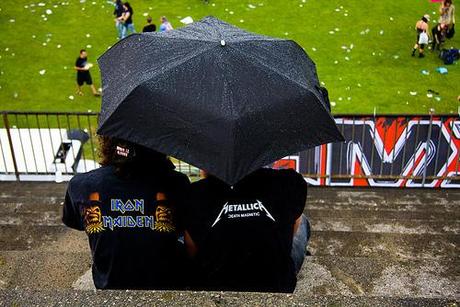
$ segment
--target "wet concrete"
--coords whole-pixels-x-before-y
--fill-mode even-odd
[[[66,185],[49,183],[0,183],[0,290],[0,300],[21,305],[47,305],[57,303],[66,305],[87,304],[105,305],[115,300],[137,304],[173,305],[198,304],[206,306],[257,305],[349,305],[353,306],[372,305],[390,306],[403,305],[452,306],[460,299],[459,245],[460,241],[460,191],[452,190],[347,189],[343,188],[310,188],[305,212],[311,220],[313,232],[309,249],[313,256],[307,258],[300,273],[297,288],[294,295],[235,293],[156,292],[132,292],[118,291],[94,292],[90,270],[91,262],[87,239],[84,233],[69,229],[62,225],[60,219]]]

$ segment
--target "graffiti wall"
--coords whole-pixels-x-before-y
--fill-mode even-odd
[[[336,118],[336,123],[346,139],[345,143],[335,143],[321,146],[277,161],[273,166],[277,168],[292,168],[303,174],[308,182],[313,185],[344,186],[416,187],[449,188],[460,188],[460,163],[459,159],[460,141],[460,118],[445,116],[426,116],[402,117],[393,116],[389,117],[344,117]]]

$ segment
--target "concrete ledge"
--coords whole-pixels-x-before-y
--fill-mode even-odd
[[[441,306],[456,307],[460,303],[452,299],[440,298],[391,298],[380,296],[371,297],[357,296],[316,296],[304,297],[299,295],[256,293],[210,292],[146,291],[47,291],[13,290],[0,290],[0,301],[13,306],[76,306],[103,306],[119,304],[133,306],[205,306],[322,306]]]

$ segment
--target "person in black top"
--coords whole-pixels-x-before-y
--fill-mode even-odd
[[[156,25],[154,24],[152,24],[152,17],[150,16],[148,16],[147,21],[147,25],[143,27],[143,32],[155,32],[156,30]]]
[[[301,175],[292,170],[276,170],[263,168],[258,170],[247,176],[232,187],[217,178],[210,176],[191,185],[191,190],[185,216],[185,240],[188,253],[194,257],[196,266],[195,287],[199,289],[223,291],[293,292],[296,284],[296,275],[302,265],[309,236],[309,222],[303,214],[307,193],[307,184]]]
[[[121,20],[124,10],[122,1],[120,0],[113,0],[114,2],[114,6],[115,6],[113,14],[115,18],[115,23],[117,31],[117,38],[120,39],[122,38],[123,30],[123,24]]]
[[[79,95],[83,95],[81,88],[84,83],[91,86],[90,87],[94,96],[100,96],[100,94],[96,89],[92,81],[92,79],[89,70],[92,66],[92,64],[88,63],[87,60],[87,53],[85,49],[82,49],[78,58],[77,59],[74,67],[77,72],[77,94]]]
[[[447,27],[445,24],[439,23],[432,29],[432,40],[433,38],[432,45],[432,50],[438,50],[439,52],[441,44],[446,40]]]
[[[131,33],[136,33],[133,23],[132,17],[134,13],[132,8],[129,2],[125,2],[123,5],[123,9],[124,9],[122,16],[120,18],[123,24],[122,34],[122,38],[124,38],[128,35],[128,31]]]
[[[178,215],[190,182],[186,176],[174,170],[174,166],[165,155],[119,139],[103,138],[101,150],[103,156],[102,167],[87,173],[75,175],[69,183],[65,198],[62,220],[65,225],[87,233],[93,258],[92,271],[94,285],[99,289],[172,289],[184,287],[182,277],[185,254],[184,246],[179,240],[183,232],[183,224]]]

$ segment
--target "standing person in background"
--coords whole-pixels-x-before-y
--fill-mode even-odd
[[[83,93],[81,89],[82,85],[85,83],[90,86],[91,89],[94,96],[98,97],[100,94],[96,89],[92,81],[92,79],[89,70],[92,66],[92,64],[87,62],[87,53],[85,49],[82,49],[78,58],[77,59],[74,67],[77,72],[77,94],[79,95],[83,95]]]
[[[417,38],[416,43],[413,48],[412,55],[413,56],[415,56],[415,52],[419,49],[419,56],[420,58],[424,57],[424,50],[425,46],[426,44],[427,46],[428,42],[427,40],[426,43],[421,42],[420,39],[421,35],[428,35],[428,30],[429,28],[428,23],[430,19],[430,15],[426,14],[416,23],[415,28],[417,32]]]
[[[173,30],[173,28],[171,24],[165,16],[162,16],[160,19],[161,23],[160,28],[160,32],[164,32],[168,31]]]
[[[153,17],[149,16],[147,18],[147,25],[145,26],[144,27],[142,32],[155,32],[156,30],[156,25],[152,23],[152,18]]]
[[[439,9],[440,15],[439,23],[444,24],[447,26],[447,38],[452,38],[455,32],[455,7],[452,2],[452,0],[444,0]]]
[[[129,30],[130,34],[135,33],[136,33],[133,23],[132,17],[133,15],[133,10],[128,1],[123,4],[124,11],[123,12],[122,18],[121,16],[123,23],[123,29],[122,38],[126,37],[128,33]]]
[[[115,9],[114,10],[113,14],[115,17],[115,23],[117,31],[117,38],[120,39],[122,38],[123,30],[123,23],[121,19],[124,10],[122,1],[120,0],[114,0]]]
[[[434,27],[432,29],[432,50],[440,50],[441,43],[442,44],[445,40],[446,36],[446,25],[441,23],[439,23]]]

